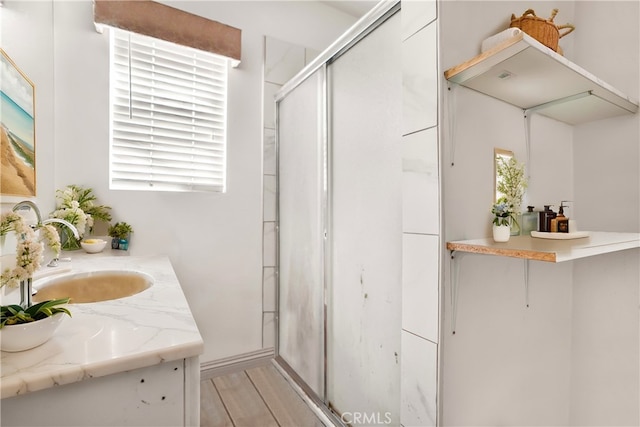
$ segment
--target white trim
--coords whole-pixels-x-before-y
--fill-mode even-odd
[[[274,358],[274,347],[254,351],[212,361],[200,364],[200,376],[201,380],[211,378],[230,373],[248,369],[265,364]]]

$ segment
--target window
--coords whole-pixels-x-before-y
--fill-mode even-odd
[[[111,28],[110,149],[110,189],[165,191],[225,191],[226,177],[226,119],[228,58],[127,31]]]

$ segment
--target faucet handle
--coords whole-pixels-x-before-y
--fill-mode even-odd
[[[72,261],[70,257],[67,257],[61,258],[56,257],[52,259],[51,260],[47,265],[47,267],[58,267],[60,261],[61,262],[68,262]]]

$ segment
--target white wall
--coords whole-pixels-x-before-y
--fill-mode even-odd
[[[572,266],[530,262],[530,308],[525,305],[524,260],[458,253],[456,257],[459,268],[459,294],[455,335],[451,334],[450,265],[445,261],[441,381],[442,425],[566,425],[569,420],[571,337]],[[520,161],[526,161],[524,122],[522,111],[505,103],[458,86],[455,90],[454,114],[448,114],[449,96],[443,89],[444,128],[442,169],[443,181],[445,241],[468,239],[490,236],[491,206],[493,199],[493,148],[497,147],[512,150]],[[442,1],[439,5],[441,71],[446,70],[479,54],[481,40],[508,27],[512,12],[519,16],[528,7],[519,2]],[[554,204],[573,199],[572,160],[573,129],[569,126],[538,115],[532,118],[531,160],[529,164],[531,179],[524,205],[531,204],[540,210],[543,204]],[[573,17],[572,2],[536,2],[535,11],[542,16],[548,16],[554,7],[560,8],[557,22],[571,21]],[[568,37],[561,43],[568,57],[572,51],[572,40]],[[455,158],[452,157],[451,119],[455,130]]]
[[[108,36],[94,31],[91,1],[61,1],[18,2],[7,0],[2,9],[2,44],[37,84],[37,112],[38,202],[44,214],[53,211],[55,190],[72,183],[92,187],[102,203],[112,206],[115,220],[123,220],[132,224],[135,231],[130,248],[132,255],[163,253],[169,256],[179,278],[205,341],[204,362],[260,349],[262,345],[262,117],[263,43],[265,34],[321,51],[353,24],[354,18],[315,2],[223,2],[219,1],[165,2],[171,5],[242,29],[242,65],[230,72],[228,187],[227,194],[181,194],[109,191],[108,186]]]
[[[574,262],[571,406],[571,425],[640,425],[640,334],[638,309],[640,273],[639,266],[640,251],[632,250]],[[578,202],[575,215],[584,229],[636,232],[640,231],[640,117],[636,114],[577,126],[574,131],[575,197]],[[636,2],[607,2],[601,1],[576,4],[575,61],[627,95],[639,100],[640,68],[640,34],[637,23],[640,19],[640,4]],[[596,32],[585,29],[600,28]]]
[[[640,171],[638,167],[640,152],[640,120],[637,114],[618,117],[603,121],[584,124],[575,128],[575,185],[576,197],[582,202],[576,207],[580,223],[593,229],[612,231],[640,231]],[[636,24],[640,15],[640,6],[638,2],[618,1],[600,1],[594,2],[576,3],[575,62],[627,95],[638,100],[640,96],[640,31]],[[603,31],[587,31],[597,25]],[[596,165],[598,173],[593,172]]]

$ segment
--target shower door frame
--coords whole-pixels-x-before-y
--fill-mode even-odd
[[[331,268],[331,256],[328,235],[331,225],[329,188],[331,184],[330,166],[328,160],[331,154],[331,143],[329,139],[330,119],[331,115],[329,110],[330,98],[327,66],[381,25],[400,10],[400,0],[387,0],[379,3],[367,14],[358,21],[344,34],[294,77],[284,85],[275,97],[276,109],[275,125],[276,179],[276,317],[275,359],[278,364],[293,380],[307,396],[314,403],[335,423],[339,425],[344,423],[328,405],[327,376],[328,354],[327,350],[328,336],[328,316],[329,280]],[[318,71],[321,71],[322,87],[317,106],[322,122],[319,127],[322,153],[322,173],[323,185],[321,206],[323,227],[322,234],[322,261],[324,266],[321,281],[323,285],[322,295],[323,305],[322,309],[323,321],[323,364],[322,368],[323,382],[322,396],[317,395],[279,354],[280,344],[280,200],[280,182],[279,111],[278,104],[292,91]]]

